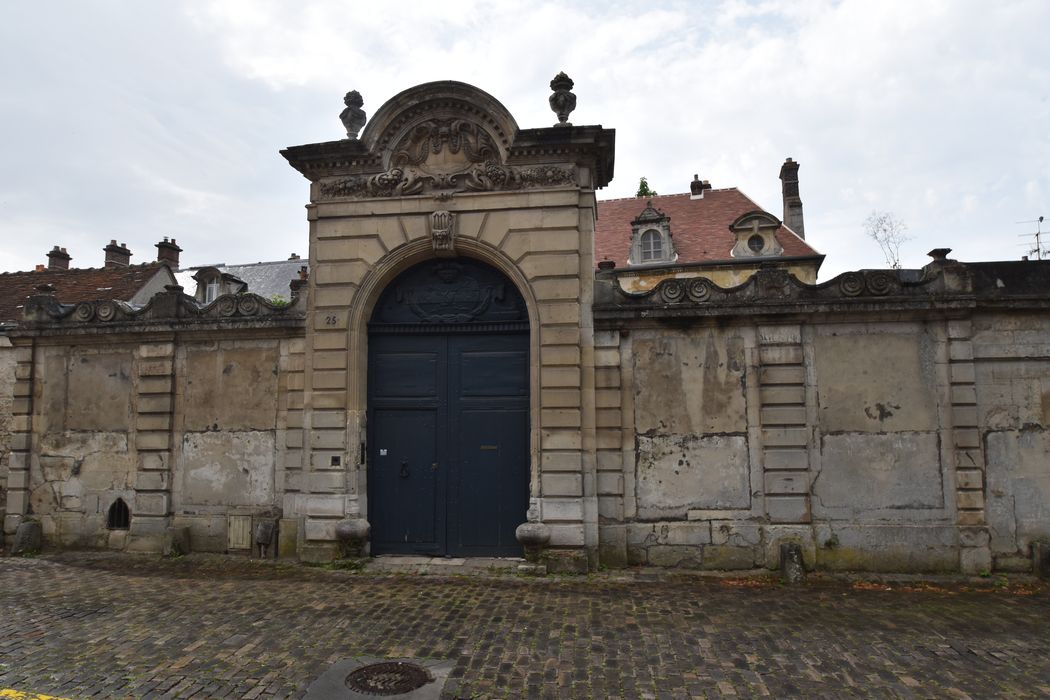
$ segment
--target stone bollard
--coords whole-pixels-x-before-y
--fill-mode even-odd
[[[518,526],[515,532],[516,538],[523,546],[526,560],[531,564],[538,564],[543,549],[550,542],[551,534],[550,527],[540,521],[528,521]]]
[[[780,568],[782,577],[787,583],[792,585],[804,583],[806,580],[806,574],[801,546],[797,543],[782,543],[780,546]]]
[[[364,556],[364,549],[370,535],[370,525],[366,519],[360,518],[352,518],[340,521],[336,524],[335,533],[343,557],[356,559]]]
[[[190,545],[190,528],[187,526],[171,526],[166,529],[163,551],[163,555],[167,557],[172,557],[183,556],[189,554],[191,550]]]
[[[253,542],[257,553],[260,558],[271,558],[273,555],[273,544],[277,527],[275,519],[262,519],[257,521],[255,526]]]
[[[16,531],[11,551],[12,556],[37,554],[41,551],[43,538],[42,535],[42,527],[40,522],[33,520],[26,520],[19,524]]]
[[[1050,542],[1032,542],[1033,573],[1040,578],[1050,580]]]

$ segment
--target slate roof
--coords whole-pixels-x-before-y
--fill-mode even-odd
[[[627,267],[632,235],[631,223],[646,207],[650,198],[654,206],[669,217],[673,242],[678,258],[675,264],[684,264],[735,260],[729,256],[736,239],[728,227],[741,215],[754,211],[765,211],[738,188],[707,189],[702,199],[691,199],[690,193],[627,198],[599,201],[595,239],[596,261],[613,260],[618,268]],[[820,254],[783,223],[774,234],[784,250],[782,257],[820,257]],[[748,262],[770,258],[746,258]]]
[[[52,270],[0,273],[0,323],[22,320],[22,308],[27,297],[35,293],[35,287],[44,284],[54,285],[57,300],[64,305],[83,301],[110,300],[130,301],[151,280],[167,266],[160,261],[127,267],[75,268],[64,270]]]
[[[285,299],[290,299],[290,284],[292,280],[299,279],[299,271],[301,267],[306,266],[308,261],[303,259],[286,260],[236,265],[217,264],[191,267],[176,272],[176,278],[187,294],[193,295],[197,284],[193,277],[202,268],[214,268],[223,274],[230,275],[247,284],[247,291],[269,299],[275,295],[279,295]]]

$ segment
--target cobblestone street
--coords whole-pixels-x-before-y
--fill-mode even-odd
[[[196,555],[172,561],[149,557],[80,553],[0,560],[0,688],[72,698],[237,697],[299,697],[332,663],[358,656],[449,659],[454,665],[442,695],[448,698],[795,698],[1030,698],[1050,696],[1050,594],[1032,583],[995,588],[995,583],[936,585],[819,581],[794,589],[755,579],[716,579],[612,572],[591,577],[528,579],[505,575],[446,576],[352,573]]]

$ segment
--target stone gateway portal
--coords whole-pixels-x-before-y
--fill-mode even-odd
[[[529,328],[524,301],[511,282],[491,267],[467,258],[439,258],[416,266],[398,276],[386,289],[374,310],[369,327],[368,491],[373,552],[465,556],[509,556],[522,552],[513,531],[524,519],[528,501]]]

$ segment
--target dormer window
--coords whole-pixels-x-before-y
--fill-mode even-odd
[[[735,244],[731,251],[731,256],[735,258],[773,257],[783,255],[783,249],[776,237],[776,232],[781,226],[781,222],[770,214],[756,209],[739,217],[729,227],[735,238]]]
[[[663,251],[662,238],[659,231],[654,230],[649,230],[642,233],[641,244],[641,262],[655,262],[664,259]]]
[[[219,295],[220,285],[218,279],[212,279],[205,285],[205,292],[204,303],[208,304],[214,301]]]
[[[652,200],[649,200],[648,205],[632,223],[632,237],[629,258],[629,265],[647,265],[674,262],[677,256],[674,250],[670,226],[670,218],[653,206]]]

